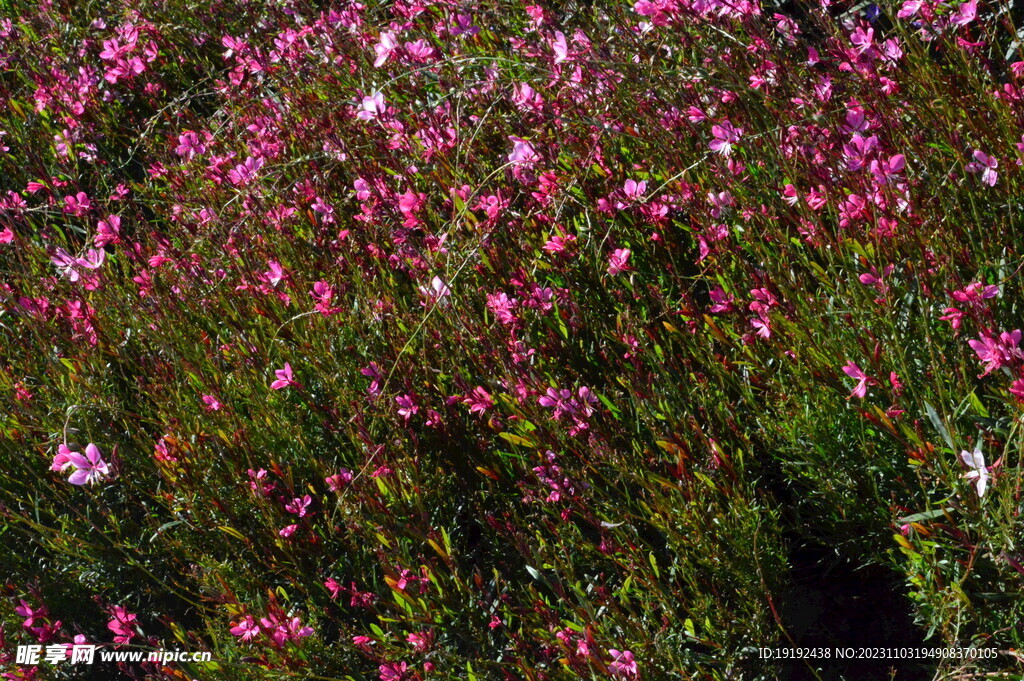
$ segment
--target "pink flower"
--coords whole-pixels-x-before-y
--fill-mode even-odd
[[[758,316],[750,320],[751,325],[755,330],[758,336],[765,339],[769,339],[771,335],[770,318],[765,308],[756,308],[756,312]]]
[[[127,610],[121,606],[115,606],[110,613],[114,617],[107,625],[109,630],[116,634],[114,642],[120,644],[127,644],[136,634],[135,627],[136,615],[127,612]]]
[[[293,374],[292,369],[289,363],[285,363],[284,368],[279,370],[275,370],[276,380],[269,385],[272,390],[279,390],[289,386],[299,387],[299,385],[293,378]]]
[[[995,297],[999,294],[999,287],[995,285],[984,285],[980,282],[973,282],[962,290],[953,291],[951,295],[957,301],[963,303],[979,303],[983,300]]]
[[[65,196],[65,203],[64,212],[80,217],[86,214],[92,207],[92,205],[88,195],[83,192],[78,192],[75,196]]]
[[[955,13],[950,18],[950,23],[956,26],[964,26],[974,21],[977,16],[977,0],[969,0],[960,4]]]
[[[77,282],[80,278],[80,274],[77,269],[77,259],[69,254],[65,249],[58,247],[51,258],[51,262],[57,267],[60,274],[72,282]]]
[[[495,315],[499,322],[508,325],[515,324],[517,320],[513,310],[518,305],[518,300],[514,298],[509,298],[507,294],[503,292],[487,295],[487,306]]]
[[[609,258],[609,264],[607,270],[610,275],[614,276],[630,270],[628,263],[631,253],[630,249],[616,249]]]
[[[407,635],[406,641],[412,645],[415,652],[425,652],[430,647],[432,639],[432,634],[428,631],[416,633],[411,633]]]
[[[898,18],[903,19],[910,18],[916,15],[920,10],[924,0],[906,0],[897,14]]]
[[[482,387],[478,386],[473,390],[471,394],[467,396],[462,400],[464,404],[468,405],[470,409],[470,413],[474,413],[482,415],[486,411],[494,406],[494,402],[490,394]]]
[[[51,466],[51,471],[63,473],[67,469],[73,466],[70,457],[72,451],[65,443],[58,446],[58,453],[55,457]]]
[[[555,56],[554,60],[554,64],[559,64],[568,58],[568,46],[566,36],[561,32],[557,30],[554,34],[554,38],[551,44]]]
[[[87,251],[85,256],[75,259],[75,263],[80,267],[88,269],[98,269],[103,263],[105,261],[106,253],[103,249],[98,249],[94,248]]]
[[[252,182],[257,176],[257,174],[264,164],[264,158],[259,158],[249,157],[242,163],[237,165],[228,172],[228,179],[236,186],[243,186]]]
[[[855,54],[859,56],[864,52],[872,47],[874,31],[869,27],[867,28],[857,27],[850,36],[850,41],[854,48]]]
[[[341,491],[346,486],[351,482],[354,476],[350,470],[343,468],[336,474],[325,478],[325,482],[331,491],[337,493]]]
[[[379,366],[376,362],[371,362],[369,366],[360,369],[361,374],[371,379],[371,383],[368,389],[368,393],[371,397],[375,397],[380,394],[382,386],[383,375]]]
[[[379,677],[381,681],[403,681],[408,666],[405,661],[400,663],[385,663],[379,666]]]
[[[380,42],[373,47],[377,56],[373,66],[378,68],[384,64],[396,50],[398,47],[394,33],[390,32],[382,32],[380,35]]]
[[[316,301],[315,309],[321,314],[325,316],[331,316],[341,311],[341,308],[330,306],[334,296],[334,290],[330,285],[323,281],[316,281],[310,294]]]
[[[713,314],[727,313],[733,310],[732,301],[734,300],[733,296],[726,294],[720,287],[715,287],[709,291],[709,296],[713,304],[708,310]]]
[[[451,291],[439,276],[434,276],[431,281],[429,288],[425,286],[420,286],[419,291],[425,300],[420,304],[425,307],[432,302],[444,306],[448,304],[448,299],[451,295]]]
[[[205,403],[205,408],[209,411],[217,411],[221,409],[223,405],[212,395],[203,395],[201,400]]]
[[[290,639],[297,642],[301,638],[308,637],[314,634],[314,630],[312,627],[303,625],[299,617],[292,617],[287,624],[287,632]]]
[[[197,155],[203,155],[206,151],[206,147],[197,133],[192,131],[187,131],[178,136],[178,145],[175,150],[178,155],[186,159],[190,159]]]
[[[232,635],[239,637],[245,642],[251,642],[260,632],[260,628],[252,616],[246,616],[240,623],[229,630]]]
[[[26,600],[20,599],[20,605],[15,607],[15,611],[18,615],[26,618],[22,626],[26,629],[32,629],[37,622],[49,615],[48,610],[44,604],[38,608],[34,608]]]
[[[626,198],[630,200],[639,200],[644,194],[646,190],[646,181],[637,182],[631,179],[625,181],[623,189],[623,193]]]
[[[268,270],[262,274],[262,279],[267,282],[273,287],[276,287],[285,277],[285,273],[283,268],[279,262],[270,260],[272,261],[268,261]]]
[[[973,155],[974,160],[966,165],[966,171],[974,173],[981,173],[981,181],[990,186],[996,185],[998,175],[995,169],[998,167],[998,160],[994,157],[986,154],[980,150],[974,150]]]
[[[555,235],[550,238],[542,248],[547,252],[553,254],[562,254],[567,253],[569,249],[576,240],[575,235]]]
[[[514,165],[531,165],[540,160],[540,158],[530,143],[518,137],[510,136],[509,139],[513,144],[513,150],[508,156],[508,161]]]
[[[942,320],[948,321],[954,331],[960,329],[962,323],[962,319],[964,314],[963,311],[953,307],[948,307],[943,310],[945,314],[939,318]]]
[[[106,220],[99,221],[97,225],[97,233],[94,238],[94,244],[97,249],[101,249],[108,244],[113,243],[117,243],[120,239],[120,230],[121,218],[116,215],[109,215]]]
[[[735,128],[727,118],[722,123],[712,126],[712,134],[715,138],[709,145],[711,150],[726,156],[730,155],[732,150],[732,145],[739,140],[742,133],[742,129]]]
[[[357,118],[361,120],[371,120],[384,112],[386,107],[384,98],[382,92],[376,92],[371,95],[363,98],[360,106],[360,110],[357,114]]]
[[[93,484],[105,478],[109,473],[108,464],[103,460],[99,447],[91,443],[87,445],[85,455],[72,451],[64,445],[60,446],[50,470],[64,472],[70,465],[76,469],[67,480],[70,484],[78,485]]]
[[[638,672],[637,666],[632,651],[621,651],[614,649],[609,649],[609,653],[612,657],[612,661],[608,665],[609,672],[616,676],[638,678]]]
[[[841,369],[850,377],[858,381],[851,393],[850,397],[864,398],[866,396],[867,384],[870,379],[855,363],[850,362]]]
[[[559,390],[554,388],[548,388],[546,394],[538,399],[539,405],[554,409],[553,418],[558,419],[562,414],[571,410],[571,400],[572,394],[570,390],[566,389]]]
[[[979,360],[983,363],[985,370],[978,378],[982,377],[1017,359],[1022,357],[1021,351],[1017,347],[1021,339],[1021,330],[1017,329],[1010,333],[1002,332],[998,339],[983,333],[980,340],[973,340],[967,341],[971,348],[975,350]]]
[[[396,401],[399,407],[398,414],[404,418],[407,421],[418,412],[419,408],[416,404],[414,398],[410,395],[404,395],[396,397]]]
[[[301,498],[294,498],[290,503],[285,506],[285,510],[290,513],[297,515],[301,518],[308,514],[308,508],[312,502],[312,497],[308,494]]]

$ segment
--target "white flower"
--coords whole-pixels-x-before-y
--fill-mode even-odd
[[[987,488],[989,477],[989,472],[985,465],[984,457],[981,451],[981,443],[979,439],[972,453],[962,449],[960,456],[963,462],[973,470],[966,473],[964,477],[972,480],[976,480],[976,487],[979,497],[983,496]]]

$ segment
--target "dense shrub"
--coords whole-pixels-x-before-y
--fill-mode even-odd
[[[211,651],[216,664],[120,664],[119,675],[155,679],[746,679],[854,672],[834,660],[778,667],[758,659],[757,648],[844,641],[827,637],[802,605],[814,592],[839,597],[831,572],[914,620],[913,646],[999,648],[997,659],[873,662],[876,673],[960,675],[1014,669],[1021,642],[1021,403],[1024,398],[1024,351],[1020,348],[1024,78],[1016,22],[1007,3],[916,0],[882,6],[846,3],[764,5],[708,0],[522,4],[512,2],[36,3],[0,2],[0,435],[4,678],[72,678],[82,667],[14,664],[14,645],[84,642]]]

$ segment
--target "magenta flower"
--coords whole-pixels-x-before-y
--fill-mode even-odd
[[[999,287],[995,285],[985,285],[980,282],[973,282],[962,290],[957,290],[952,292],[952,297],[959,302],[964,303],[979,303],[983,300],[995,297],[999,294]]]
[[[129,613],[123,606],[114,606],[111,612],[113,619],[107,623],[108,629],[115,634],[114,642],[120,644],[127,644],[136,634],[135,625],[136,615]]]
[[[998,338],[994,338],[986,334],[981,334],[981,340],[971,340],[967,343],[974,349],[985,370],[978,378],[982,377],[1001,367],[1010,363],[1015,359],[1019,359],[1023,356],[1018,346],[1021,339],[1021,330],[1017,329],[1010,333],[1002,332]]]
[[[494,402],[490,394],[482,387],[478,386],[473,390],[471,394],[467,396],[462,400],[464,404],[468,405],[470,412],[482,415],[486,411],[494,406]]]
[[[365,97],[361,100],[360,109],[357,114],[357,118],[364,121],[373,119],[384,112],[386,107],[384,97],[381,92],[374,92],[372,95]]]
[[[383,377],[380,366],[375,362],[371,362],[369,366],[360,369],[361,374],[371,379],[371,383],[368,389],[368,393],[371,397],[375,397],[380,394],[382,386]]]
[[[264,164],[264,158],[259,158],[249,157],[242,163],[237,165],[228,172],[228,179],[236,186],[244,186],[256,179],[258,172]]]
[[[850,40],[856,55],[860,55],[872,47],[873,43],[874,30],[869,27],[867,28],[859,27],[854,30],[850,36]]]
[[[420,286],[418,290],[425,300],[420,304],[426,307],[429,303],[433,302],[439,305],[448,305],[448,299],[451,295],[451,290],[439,276],[433,276],[429,287],[424,286]]]
[[[396,50],[398,46],[394,33],[390,32],[381,32],[379,43],[373,46],[377,56],[373,66],[378,68],[384,64]]]
[[[1024,379],[1017,379],[1010,384],[1009,392],[1018,400],[1024,402]]]
[[[285,510],[290,513],[297,515],[301,518],[308,514],[308,508],[312,502],[312,497],[308,494],[301,498],[295,498],[285,506]]]
[[[629,179],[624,182],[623,193],[626,198],[632,201],[639,200],[644,194],[646,190],[646,182],[642,180],[639,182]]]
[[[566,403],[571,398],[572,392],[566,389],[559,390],[554,388],[548,388],[547,393],[539,398],[539,404],[545,407],[554,408],[557,412],[564,411]]]
[[[186,159],[190,159],[195,156],[204,154],[206,151],[206,147],[198,134],[192,131],[187,131],[178,136],[178,145],[175,150],[178,155]]]
[[[955,331],[960,329],[964,312],[954,307],[948,307],[943,309],[944,315],[940,317],[940,319],[949,322]]]
[[[232,635],[239,637],[245,642],[251,642],[260,632],[260,628],[252,616],[246,616],[240,623],[229,630]]]
[[[508,156],[508,161],[514,165],[522,165],[531,166],[541,159],[539,157],[530,143],[518,137],[510,136],[509,139],[513,144],[513,150]]]
[[[62,248],[57,248],[54,255],[51,258],[51,262],[56,265],[60,274],[71,281],[76,282],[80,277],[76,268],[77,260]]]
[[[201,398],[205,406],[208,411],[217,411],[221,409],[223,405],[217,400],[215,396],[211,395],[203,395]]]
[[[294,379],[292,369],[289,363],[285,363],[284,368],[279,370],[275,370],[276,380],[269,385],[272,390],[279,390],[289,386],[298,387],[299,385]]]
[[[271,260],[272,261],[268,261],[268,270],[262,274],[262,279],[267,282],[273,287],[276,287],[285,277],[285,273],[283,267],[279,262]]]
[[[630,249],[616,249],[609,258],[609,264],[607,270],[610,275],[617,275],[630,270],[628,263],[631,253]]]
[[[405,661],[400,663],[387,663],[380,665],[379,670],[380,672],[379,677],[381,681],[402,681],[405,677],[408,665]]]
[[[858,381],[851,393],[850,397],[864,398],[866,396],[867,384],[870,379],[856,364],[851,361],[845,366],[841,368],[848,376]]]
[[[103,460],[99,448],[94,444],[90,443],[86,448],[85,455],[71,450],[65,445],[59,445],[58,452],[51,466],[51,470],[63,473],[71,466],[75,469],[68,479],[69,483],[76,485],[92,484],[105,478],[109,473],[108,464]]]
[[[353,480],[353,473],[347,469],[343,468],[336,474],[325,478],[325,482],[331,491],[337,493],[341,491],[345,487]]]
[[[78,266],[88,269],[98,269],[103,263],[105,261],[106,253],[103,249],[97,248],[87,250],[85,257],[76,258],[75,262]]]
[[[34,608],[26,600],[20,599],[20,605],[15,607],[15,611],[18,615],[26,618],[23,623],[23,628],[31,630],[38,621],[49,615],[47,608],[43,605],[38,608]]]
[[[554,60],[554,64],[559,64],[568,58],[568,46],[566,37],[562,32],[556,31],[554,35],[554,39],[551,44],[555,56]]]
[[[730,312],[734,309],[732,303],[734,297],[725,293],[721,288],[715,287],[708,292],[713,305],[708,310],[713,314],[717,314]]]
[[[67,469],[73,466],[70,457],[72,451],[65,443],[58,446],[58,453],[55,457],[51,466],[51,471],[62,473]]]
[[[743,129],[735,128],[727,118],[719,124],[712,126],[712,134],[715,138],[709,145],[711,150],[726,156],[730,155],[732,151],[732,145],[739,141]]]
[[[404,418],[407,421],[418,412],[419,408],[411,395],[404,395],[396,397],[396,401],[399,407],[398,414]]]
[[[621,651],[614,649],[609,649],[609,653],[612,657],[612,661],[608,665],[609,672],[616,676],[638,678],[638,670],[632,651]]]
[[[313,628],[309,626],[303,626],[299,617],[293,617],[288,621],[287,630],[289,637],[293,640],[297,640],[300,638],[311,636],[314,632]]]
[[[109,215],[106,220],[102,220],[97,223],[97,233],[94,238],[94,244],[97,249],[101,249],[108,244],[119,242],[120,236],[120,232],[121,218],[116,215]]]
[[[415,652],[424,652],[428,650],[432,641],[432,633],[427,631],[416,633],[407,634],[406,641],[411,644]]]
[[[982,182],[990,186],[996,185],[998,175],[995,169],[998,167],[998,160],[994,157],[986,154],[980,150],[975,150],[972,155],[975,160],[967,164],[966,169],[967,171],[975,174],[980,173]]]

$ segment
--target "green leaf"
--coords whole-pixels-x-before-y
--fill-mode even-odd
[[[900,524],[901,523],[919,522],[923,520],[928,520],[939,517],[944,517],[946,513],[954,511],[954,507],[947,507],[918,513],[899,519]]]
[[[939,417],[934,408],[928,401],[925,401],[925,406],[927,414],[933,425],[942,436],[944,440],[950,449],[955,451],[956,448],[951,437],[949,432],[944,424]]]
[[[529,448],[536,448],[536,443],[521,436],[506,432],[501,432],[498,436],[512,444]]]
[[[219,526],[218,529],[244,542],[245,538],[240,532],[235,529],[231,527],[225,526]]]

